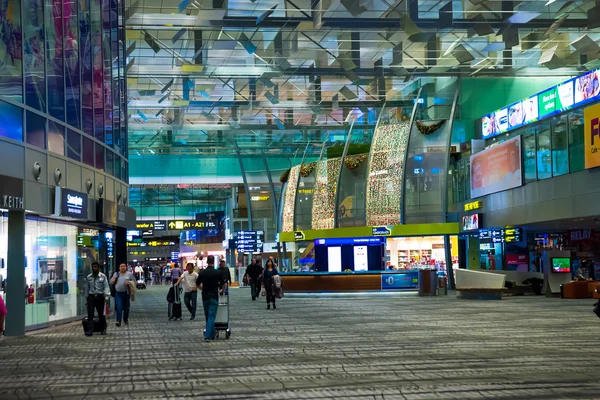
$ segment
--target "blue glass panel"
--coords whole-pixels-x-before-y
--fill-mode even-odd
[[[66,120],[68,124],[77,128],[81,128],[81,111],[80,88],[80,79],[79,44],[80,42],[78,25],[79,21],[77,0],[65,0],[63,4],[64,32],[65,74],[65,90],[66,104]]]
[[[27,105],[44,112],[46,111],[46,91],[44,78],[45,76],[45,57],[44,34],[44,5],[43,0],[29,0],[26,5],[23,14],[24,18],[23,22],[24,36],[25,42],[23,46],[24,50],[25,94],[25,101]]]
[[[21,0],[2,0],[0,3],[0,97],[6,97],[18,102],[22,102],[23,91],[22,72],[22,41],[21,18],[20,14],[21,4]]]
[[[64,122],[64,65],[63,56],[64,52],[63,45],[63,31],[62,0],[46,0],[46,10],[45,14],[46,22],[46,38],[47,86],[49,95],[48,98],[48,113],[55,118]]]
[[[80,36],[79,57],[81,69],[81,93],[82,115],[82,130],[88,134],[93,136],[94,132],[93,127],[93,95],[92,72],[92,56],[90,12],[90,0],[80,0],[79,7],[79,22]],[[91,164],[93,167],[93,155]]]
[[[95,152],[96,168],[102,171],[104,171],[105,167],[105,163],[104,154],[105,148],[101,145],[97,143],[95,145]]]
[[[48,150],[52,152],[60,155],[64,155],[64,149],[65,145],[64,140],[64,126],[63,126],[52,121],[48,121]]]
[[[104,143],[104,88],[103,65],[102,38],[102,9],[100,0],[91,0],[90,4],[92,48],[91,52],[92,56],[93,84],[93,104],[94,126],[94,137]]]
[[[45,130],[46,119],[31,112],[26,112],[26,141],[30,144],[38,147],[44,149],[46,148],[46,128]]]
[[[95,151],[94,144],[93,140],[89,138],[84,135],[82,138],[82,155],[83,163],[93,167],[95,166],[94,159]]]
[[[14,140],[23,141],[23,120],[22,109],[7,103],[0,101],[0,136],[9,138]]]
[[[67,156],[72,159],[77,161],[81,161],[81,136],[79,133],[69,129],[67,129]]]

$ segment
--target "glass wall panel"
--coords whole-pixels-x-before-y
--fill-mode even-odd
[[[114,174],[112,174],[116,177],[114,178],[121,179],[121,158],[118,154],[114,154]]]
[[[551,132],[550,123],[546,122],[538,126],[537,143],[537,157],[538,179],[540,180],[550,178],[552,175],[552,162],[551,149],[552,145],[551,140]]]
[[[552,168],[553,176],[557,176],[565,174],[569,172],[568,145],[568,137],[567,133],[568,129],[567,119],[566,115],[555,119],[552,131],[552,136],[551,140],[552,148]]]
[[[19,141],[23,141],[23,110],[20,108],[2,101],[0,101],[0,136]]]
[[[93,90],[93,104],[94,126],[94,137],[104,143],[104,88],[103,65],[102,36],[102,9],[100,0],[91,0],[90,4],[92,49]]]
[[[338,219],[338,227],[344,227],[365,226],[365,209],[367,173],[367,166],[368,154],[359,154],[346,157],[341,171],[340,184],[338,198],[339,204],[337,205]]]
[[[81,128],[81,112],[80,89],[80,74],[79,70],[80,66],[79,58],[80,44],[78,24],[79,22],[77,0],[64,0],[63,5],[64,35],[65,80],[66,116],[66,122],[70,125],[77,128]]]
[[[575,110],[569,116],[569,164],[571,173],[584,170],[585,169],[584,150],[584,131],[583,110]]]
[[[102,10],[102,49],[103,71],[104,118],[105,140],[106,144],[112,147],[113,143],[112,105],[112,74],[111,43],[111,0],[105,0],[101,2]]]
[[[525,182],[533,182],[537,180],[536,155],[536,142],[535,129],[531,129],[529,132],[523,132],[527,134],[523,139],[523,158],[524,172]]]
[[[82,116],[82,127],[84,132],[92,136],[94,135],[93,120],[93,87],[92,52],[91,24],[90,7],[90,0],[79,0],[79,24],[80,34],[79,59],[81,67],[81,94]]]
[[[118,11],[117,0],[110,0],[110,28],[111,54],[110,58],[112,61],[111,69],[112,81],[112,110],[113,136],[114,145],[118,155],[121,152],[120,143],[120,113],[119,108],[120,104],[120,96],[119,65],[120,59],[119,55],[118,30]]]
[[[81,161],[81,137],[79,133],[69,129],[67,129],[67,156],[72,159],[77,161]]]
[[[95,163],[96,168],[102,171],[104,171],[105,167],[105,160],[104,156],[105,148],[101,145],[97,143],[95,145]]]
[[[64,140],[64,126],[58,124],[52,121],[48,121],[48,150],[52,152],[60,155],[64,155],[64,149],[65,145]]]
[[[91,139],[85,136],[82,136],[82,158],[84,163],[88,165],[93,167],[95,166],[94,159],[95,152],[94,143]]]
[[[113,175],[114,175],[114,166],[113,153],[109,150],[107,150],[106,153],[106,164],[105,169],[108,174]]]
[[[46,113],[45,60],[44,27],[44,0],[29,0],[28,4],[23,13],[23,21],[24,37],[25,43],[24,48],[25,98],[25,103],[29,106]]]
[[[58,0],[46,0],[46,6],[45,14],[46,22],[46,59],[47,65],[46,70],[47,74],[46,78],[48,93],[48,113],[55,118],[64,122],[65,117],[64,100],[64,62],[63,58],[64,54],[63,43],[63,10],[62,1]]]
[[[295,230],[310,230],[312,226],[312,214],[315,185],[316,169],[317,162],[304,163],[300,168],[300,173],[295,206]],[[302,192],[306,194],[300,195],[299,192]]]
[[[39,148],[46,149],[46,119],[31,112],[26,111],[26,142]]]
[[[21,17],[21,0],[4,0],[0,2],[0,67],[0,97],[6,97],[18,102],[22,102],[23,91],[22,72],[22,40]]]

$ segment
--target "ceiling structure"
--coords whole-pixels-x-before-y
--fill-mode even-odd
[[[383,108],[411,107],[420,87],[438,77],[574,75],[599,66],[600,7],[595,0],[457,1],[439,0],[126,0],[129,143],[130,155],[176,154],[235,155],[238,147],[244,154],[274,153],[282,155],[302,152],[319,155],[323,147],[343,141],[351,125],[367,131],[373,129]]]

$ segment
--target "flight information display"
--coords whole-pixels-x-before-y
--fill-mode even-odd
[[[237,231],[236,247],[237,251],[241,253],[262,253],[263,243],[262,237],[264,233],[263,231]]]

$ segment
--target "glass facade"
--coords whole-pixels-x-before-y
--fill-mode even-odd
[[[120,16],[122,3],[115,0],[103,2],[99,0],[0,0],[0,137],[27,143],[34,146],[105,171],[117,178],[126,181],[128,177],[127,142],[124,64],[125,60],[123,22]],[[23,105],[37,111],[23,110]]]
[[[25,314],[26,327],[42,326],[55,321],[63,320],[85,314],[84,282],[86,277],[91,271],[91,262],[99,262],[107,273],[114,270],[112,258],[112,232],[105,232],[43,218],[28,218],[25,224],[25,256],[26,260],[25,271],[24,294],[26,299]],[[6,214],[0,214],[0,259],[7,260],[8,236],[8,219]],[[0,283],[6,279],[8,274],[3,263],[0,267]],[[0,296],[4,296],[4,285],[0,284]]]

